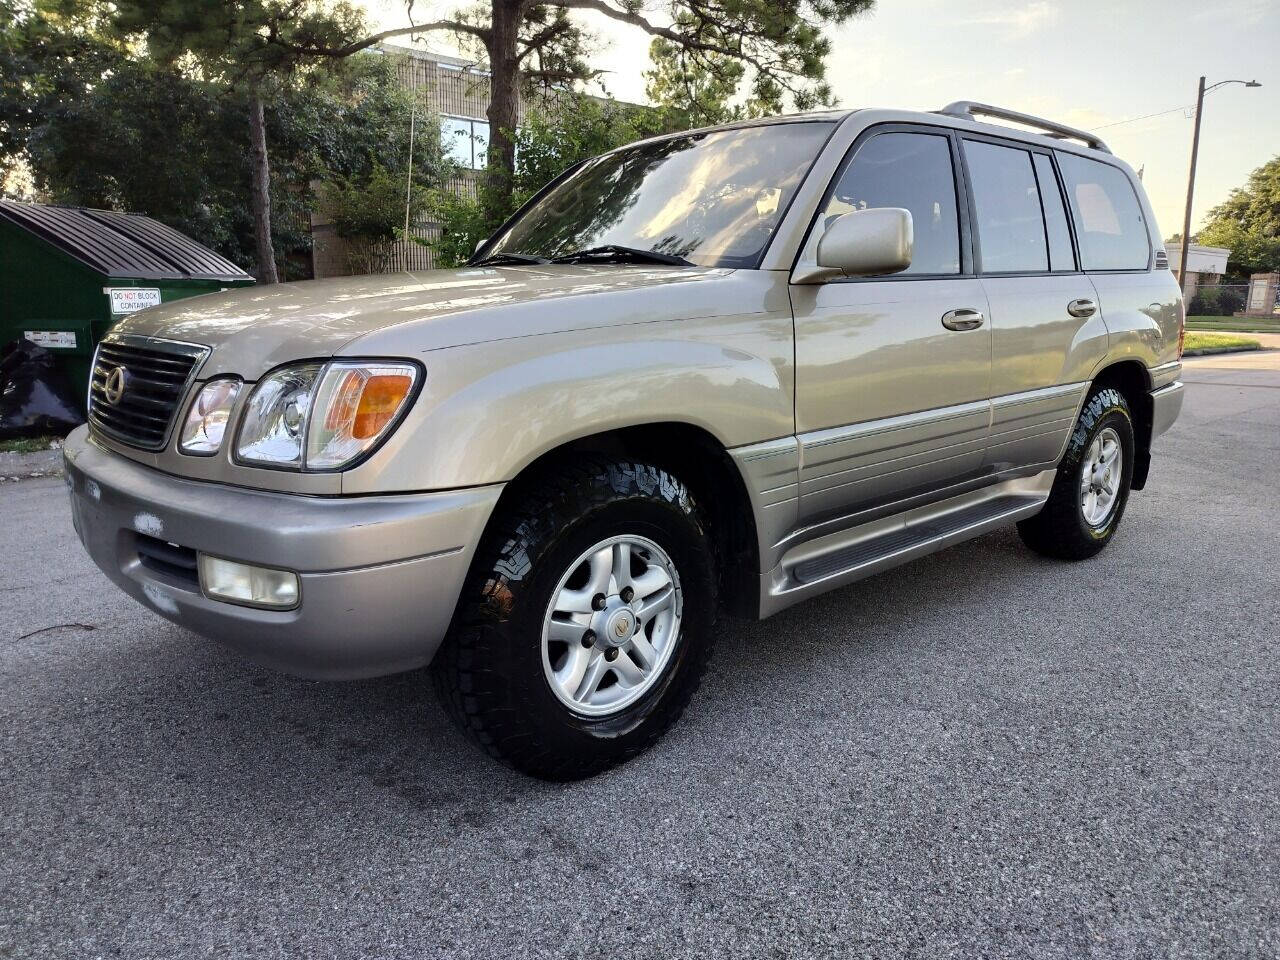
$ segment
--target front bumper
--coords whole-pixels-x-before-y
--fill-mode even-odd
[[[173,477],[98,447],[83,426],[68,436],[64,449],[75,529],[94,562],[123,590],[167,619],[231,646],[258,662],[298,675],[328,679],[358,678],[412,669],[429,663],[447,630],[476,545],[502,488],[498,485],[433,493],[351,497],[312,497],[246,489]],[[205,597],[194,577],[175,565],[155,562],[156,550],[177,548],[179,560],[198,551],[251,564],[292,570],[300,576],[300,603],[292,610],[255,609]]]

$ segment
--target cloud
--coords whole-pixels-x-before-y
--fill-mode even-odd
[[[1011,38],[1024,37],[1056,24],[1060,16],[1059,8],[1051,0],[1033,0],[1023,6],[980,15],[969,19],[967,23],[980,25],[1004,27]]]

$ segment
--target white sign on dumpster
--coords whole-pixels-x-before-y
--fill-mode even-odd
[[[34,331],[26,330],[23,337],[30,342],[45,348],[64,349],[69,348],[74,349],[77,345],[76,333],[72,331],[54,331],[48,330]]]
[[[158,288],[107,288],[107,292],[110,298],[111,310],[113,314],[130,314],[161,304],[161,294]]]

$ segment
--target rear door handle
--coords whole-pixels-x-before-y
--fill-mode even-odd
[[[948,329],[958,331],[971,330],[980,327],[984,321],[984,316],[981,311],[970,308],[959,308],[946,312],[941,319],[942,325]]]
[[[1086,318],[1091,316],[1096,312],[1097,308],[1096,303],[1090,299],[1082,298],[1071,301],[1066,308],[1068,312],[1072,317],[1081,318]]]

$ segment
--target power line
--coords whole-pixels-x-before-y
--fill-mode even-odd
[[[1166,115],[1178,112],[1184,112],[1194,108],[1194,105],[1188,104],[1163,111],[1101,125],[1090,129],[1098,130]]]

